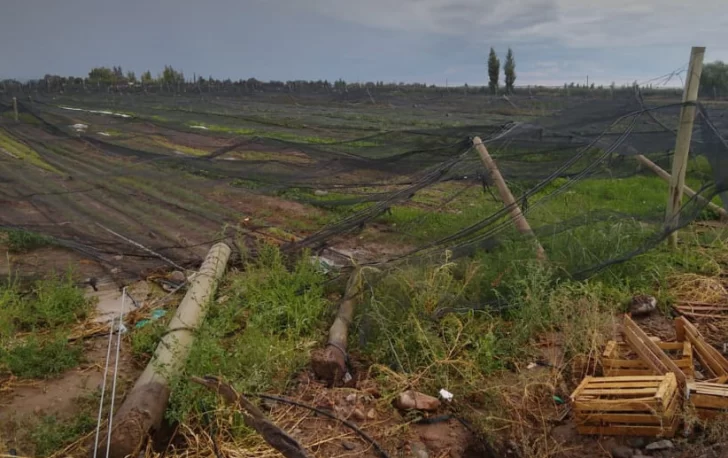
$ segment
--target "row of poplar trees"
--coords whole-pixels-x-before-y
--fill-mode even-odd
[[[497,94],[499,86],[500,60],[492,46],[490,50],[488,62],[489,89],[492,94]],[[509,48],[506,56],[506,60],[504,66],[505,86],[505,90],[507,94],[513,93],[515,80],[516,80],[515,61],[512,50]]]

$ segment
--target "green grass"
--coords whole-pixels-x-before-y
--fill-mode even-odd
[[[264,130],[248,128],[244,128],[190,121],[185,124],[189,127],[194,126],[205,126],[207,131],[218,132],[246,136],[255,136],[298,143],[317,144],[333,144],[342,141],[336,138],[293,134],[295,133],[272,130]],[[351,147],[367,147],[376,146],[376,143],[368,141],[355,141],[346,143]]]
[[[70,275],[59,278],[53,278],[34,282],[29,289],[22,289],[17,283],[11,282],[0,285],[0,373],[9,373],[22,378],[44,378],[56,375],[78,364],[81,357],[81,347],[67,342],[67,336],[74,325],[87,317],[91,310],[92,304],[75,285]]]
[[[137,361],[148,361],[154,352],[159,341],[167,330],[166,320],[162,319],[149,322],[141,328],[133,329],[130,335],[132,353]]]
[[[54,337],[42,337],[30,336],[15,345],[0,350],[0,368],[4,367],[12,374],[19,378],[30,379],[48,378],[62,373],[78,365],[81,360],[83,347],[77,344],[71,344],[67,341],[67,337],[62,333]]]
[[[276,247],[263,245],[256,260],[247,264],[244,271],[229,273],[218,295],[226,298],[223,302],[210,303],[209,314],[198,334],[185,369],[185,375],[174,383],[169,414],[172,418],[181,420],[197,414],[197,400],[202,396],[211,406],[215,404],[214,396],[187,381],[186,376],[218,375],[232,381],[239,390],[247,392],[278,391],[285,389],[294,374],[308,363],[310,349],[324,338],[325,320],[330,304],[324,297],[324,278],[305,253],[290,268]]]
[[[34,150],[28,146],[12,138],[2,130],[0,128],[0,153],[4,152],[39,168],[56,173],[60,173],[57,169],[43,160],[37,151]]]
[[[53,244],[52,239],[41,234],[24,230],[14,229],[9,229],[7,230],[0,231],[0,238],[4,238],[10,252],[20,253],[30,251],[34,249]]]
[[[624,310],[631,297],[637,293],[654,294],[664,307],[671,300],[666,279],[674,273],[693,272],[714,275],[721,269],[714,259],[720,259],[725,248],[725,233],[698,251],[687,233],[685,245],[675,252],[662,245],[643,255],[606,269],[587,281],[572,280],[557,264],[534,261],[533,251],[516,244],[467,260],[451,263],[447,258],[382,271],[364,270],[369,292],[366,302],[359,309],[352,343],[372,363],[386,365],[418,384],[417,388],[433,394],[443,387],[466,397],[486,390],[486,379],[516,364],[531,361],[539,357],[535,341],[539,335],[556,332],[563,337],[563,351],[568,359],[596,354],[610,336],[615,313]],[[559,254],[546,250],[553,258]]]
[[[49,456],[60,450],[64,446],[73,442],[80,436],[93,430],[96,424],[96,419],[91,412],[86,412],[69,420],[63,421],[51,415],[42,417],[32,428],[29,432],[28,438],[30,442],[34,444],[35,448],[35,455],[40,457]]]
[[[29,113],[18,113],[18,121],[21,123],[39,125],[40,121]],[[6,111],[0,114],[3,118],[10,119],[14,121],[15,116],[12,110]]]

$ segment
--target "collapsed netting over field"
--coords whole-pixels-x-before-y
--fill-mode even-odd
[[[199,262],[214,239],[245,236],[266,227],[249,219],[273,204],[281,225],[319,207],[327,214],[297,232],[292,224],[281,237],[288,249],[329,247],[372,224],[386,228],[406,249],[377,261],[419,260],[448,251],[457,256],[500,250],[532,250],[531,242],[517,234],[471,142],[478,135],[493,156],[551,261],[574,274],[586,275],[607,264],[627,259],[655,245],[672,230],[698,218],[715,216],[706,207],[708,200],[725,205],[718,196],[728,189],[728,120],[722,105],[699,105],[691,148],[688,183],[698,194],[683,205],[678,220],[666,228],[664,221],[667,186],[634,159],[640,153],[669,172],[681,104],[674,100],[634,96],[536,101],[533,97],[490,99],[477,113],[486,123],[379,132],[372,121],[353,116],[339,118],[326,113],[326,102],[274,103],[262,108],[259,101],[228,97],[163,96],[142,94],[50,96],[18,94],[19,122],[15,122],[11,103],[6,96],[0,103],[0,225],[6,229],[23,229],[52,237],[58,243],[133,275],[164,264],[188,265]],[[305,204],[295,212],[279,203],[290,199]],[[482,116],[490,108],[506,115]],[[436,125],[436,121],[422,120],[421,125]],[[644,198],[659,193],[661,200]]]

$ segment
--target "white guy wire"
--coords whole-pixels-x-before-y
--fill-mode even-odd
[[[125,286],[122,291],[121,309],[119,315],[119,325],[117,331],[117,343],[112,388],[109,416],[106,452],[106,458],[109,458],[110,452],[110,447],[114,409],[115,394],[118,371],[119,355],[120,351],[124,308],[127,291]]]
[[[100,401],[99,406],[95,438],[93,458],[97,458],[97,454],[101,425],[101,419],[106,385],[107,375],[109,366],[111,347],[113,339],[113,334],[114,320],[113,317],[110,323],[110,328],[108,342],[105,365],[102,384]]]

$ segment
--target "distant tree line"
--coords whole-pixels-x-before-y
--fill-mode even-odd
[[[376,104],[378,95],[396,96],[400,94],[415,93],[445,95],[498,94],[500,81],[501,61],[492,47],[488,59],[488,85],[484,87],[464,85],[457,87],[445,87],[420,83],[388,82],[350,82],[340,79],[334,81],[318,80],[261,81],[255,78],[233,80],[187,74],[167,64],[155,77],[149,69],[137,77],[133,71],[124,72],[121,66],[92,68],[86,77],[65,77],[47,74],[43,78],[21,82],[14,80],[0,80],[0,93],[31,93],[35,92],[60,93],[67,91],[82,92],[144,92],[173,94],[180,93],[210,93],[253,94],[257,92],[274,92],[302,94],[329,94],[344,100],[361,100]],[[616,93],[628,93],[633,91],[636,84],[617,87],[614,83],[606,87],[570,82],[560,88],[540,86],[528,86],[521,89],[525,94],[532,95],[603,97],[614,97]],[[728,66],[722,62],[715,62],[704,66],[701,82],[701,97],[728,97]],[[505,94],[514,93],[516,78],[516,64],[513,51],[508,49],[503,67]],[[681,93],[681,89],[652,88],[648,86],[640,89],[646,93],[655,91]]]
[[[703,66],[700,83],[701,95],[715,98],[728,96],[728,64],[721,61],[717,61]]]

